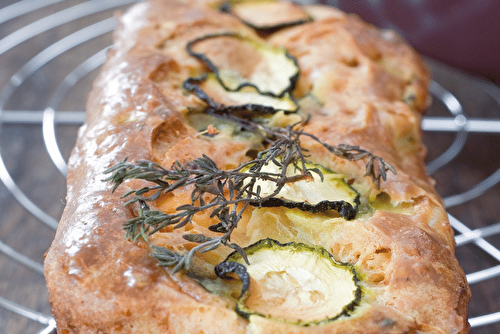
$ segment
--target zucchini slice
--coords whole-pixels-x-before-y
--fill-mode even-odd
[[[271,0],[258,0],[240,1],[235,0],[226,2],[221,9],[239,18],[244,23],[262,34],[268,34],[284,28],[305,23],[311,21],[311,18],[303,7],[297,4],[291,2]]]
[[[214,73],[210,73],[205,76],[200,78],[189,78],[184,83],[184,88],[189,91],[193,92],[196,96],[208,104],[209,108],[221,113],[233,113],[244,117],[247,116],[253,117],[259,115],[264,115],[273,114],[279,111],[283,111],[288,114],[298,111],[298,105],[288,92],[279,97],[261,94],[254,86],[243,86],[237,91],[229,91],[224,88],[216,77]]]
[[[314,213],[322,211],[333,210],[337,211],[347,220],[353,219],[356,215],[360,201],[360,194],[350,186],[344,179],[342,175],[334,172],[320,165],[310,163],[305,166],[310,170],[315,170],[321,173],[311,172],[312,178],[303,179],[295,182],[286,183],[278,194],[256,205],[260,205],[264,207],[269,207],[284,206],[290,208],[296,208]],[[276,189],[276,185],[274,182],[258,179],[255,184],[255,188],[260,187],[260,196],[265,197],[274,193]],[[271,173],[277,175],[281,174],[282,167],[274,162],[270,162],[260,170],[262,172]],[[290,176],[298,175],[302,172],[290,165],[289,166],[285,175]]]
[[[207,35],[189,42],[186,46],[188,53],[202,61],[214,74],[226,91],[238,91],[247,86],[253,87],[262,95],[280,97],[293,90],[299,75],[299,68],[295,59],[283,48],[275,48],[235,33],[222,33]]]
[[[244,249],[248,262],[237,252],[232,253],[226,260],[216,267],[216,274],[222,278],[229,272],[235,271],[243,282],[242,294],[238,300],[236,310],[240,315],[248,319],[252,316],[259,316],[303,326],[326,323],[342,316],[349,316],[360,303],[362,293],[355,270],[351,265],[336,262],[329,252],[322,247],[293,242],[283,244],[271,239],[264,239]],[[242,267],[246,267],[246,273],[242,272]]]

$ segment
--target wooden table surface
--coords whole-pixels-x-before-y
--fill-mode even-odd
[[[108,10],[43,33],[0,55],[0,87],[1,119],[11,110],[43,110],[48,104],[54,91],[63,78],[77,65],[111,42],[110,34],[95,39],[89,44],[70,50],[33,73],[5,99],[5,90],[11,77],[43,49],[71,33],[111,15],[114,10]],[[39,115],[34,113],[22,123],[3,120],[0,124],[0,152],[7,169],[18,187],[41,209],[57,220],[64,206],[65,178],[54,166],[44,147],[41,124],[35,118]],[[437,189],[444,198],[466,191],[492,174],[500,167],[500,133],[469,133],[465,145],[456,158],[433,174]],[[54,229],[41,222],[30,213],[17,201],[4,184],[0,182],[0,241],[24,255],[41,264],[43,256],[54,235]],[[4,298],[48,316],[50,312],[43,275],[22,265],[0,252],[0,298]],[[436,81],[457,97],[461,104],[465,115],[471,118],[500,119],[500,106],[476,79],[432,60],[428,60]],[[476,199],[448,208],[451,214],[472,229],[494,224],[500,221],[500,185],[498,184]],[[500,277],[472,285],[473,296],[470,306],[470,317],[500,311]],[[499,265],[498,261],[473,244],[457,248],[457,255],[466,273],[472,272]],[[0,333],[21,334],[37,333],[46,326],[0,307]],[[83,1],[67,0],[61,3],[49,6],[0,25],[0,40],[31,22]],[[74,86],[59,105],[59,110],[79,111],[84,109],[86,95],[97,72],[93,71]],[[445,151],[456,136],[453,132],[425,133],[425,142],[428,147],[428,161],[431,161]],[[58,143],[64,158],[68,157],[76,137],[77,125],[58,125],[57,130]],[[449,116],[442,104],[436,101],[426,116]],[[500,333],[500,324],[496,324],[474,328],[471,333]],[[485,239],[500,249],[500,236],[496,235]],[[500,100],[500,89],[494,87],[496,98]],[[15,2],[3,1],[2,6]]]

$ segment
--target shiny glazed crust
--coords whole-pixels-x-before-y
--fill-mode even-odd
[[[455,258],[453,234],[444,209],[423,164],[425,149],[421,144],[420,119],[428,103],[427,88],[429,75],[421,60],[409,46],[391,32],[379,31],[355,18],[328,7],[310,6],[306,8],[313,21],[286,28],[265,37],[260,37],[236,18],[213,9],[215,1],[203,0],[163,1],[139,3],[120,18],[120,24],[115,34],[115,43],[89,97],[86,123],[80,130],[77,143],[69,161],[67,204],[54,241],[46,255],[45,273],[58,333],[342,333],[466,333],[468,329],[466,309],[470,294],[463,272]],[[358,145],[381,157],[397,169],[397,175],[389,174],[379,189],[365,174],[364,164],[335,157],[314,141],[302,142],[311,155],[308,159],[344,174],[375,209],[349,222],[338,218],[325,219],[312,216],[305,220],[282,208],[249,209],[231,240],[245,246],[267,237],[286,243],[291,240],[324,246],[338,261],[352,263],[360,273],[366,293],[357,313],[326,324],[303,327],[255,316],[246,321],[234,311],[235,299],[210,293],[183,272],[172,275],[164,268],[158,267],[146,243],[124,239],[123,223],[137,214],[133,207],[124,207],[123,193],[146,185],[139,181],[129,181],[111,194],[111,184],[103,181],[103,170],[127,157],[130,161],[151,160],[169,168],[176,160],[183,163],[206,154],[222,168],[235,167],[248,158],[246,153],[253,148],[250,142],[230,140],[210,141],[200,135],[185,119],[190,107],[204,104],[181,88],[185,79],[203,71],[203,65],[185,51],[186,42],[207,34],[227,31],[236,32],[257,40],[264,38],[273,46],[284,46],[297,60],[301,73],[294,94],[298,98],[313,94],[320,102],[307,111],[313,115],[304,130],[329,143]],[[181,237],[183,229],[154,236],[151,242],[180,250],[193,246]],[[209,277],[211,268],[224,259],[230,250],[219,250],[199,257],[196,265]],[[174,208],[184,203],[189,193],[181,191],[155,204],[162,209]],[[208,224],[201,218],[190,225],[191,230],[206,233]]]

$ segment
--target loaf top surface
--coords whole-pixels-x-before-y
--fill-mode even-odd
[[[162,1],[154,0],[136,5],[120,17],[120,24],[114,36],[115,42],[89,96],[86,120],[68,164],[68,185],[67,204],[53,243],[46,256],[45,270],[52,308],[60,333],[219,333],[221,328],[230,333],[464,333],[468,331],[467,304],[470,294],[463,272],[454,256],[454,239],[442,203],[424,166],[425,147],[421,143],[420,121],[429,101],[427,90],[430,75],[419,56],[394,33],[369,26],[356,17],[325,6],[303,6],[309,20],[260,35],[234,14],[216,10],[220,2],[204,0]],[[188,225],[177,229],[167,227],[145,240],[132,241],[125,238],[124,223],[140,214],[137,204],[125,206],[124,193],[149,185],[145,180],[129,180],[112,192],[112,184],[103,181],[105,170],[122,161],[152,161],[166,168],[187,164],[205,154],[222,170],[232,169],[249,160],[264,144],[246,136],[227,135],[215,125],[214,136],[203,135],[198,128],[207,102],[182,87],[186,80],[206,74],[207,66],[187,51],[187,44],[204,36],[231,33],[260,45],[284,49],[294,59],[300,71],[291,95],[300,107],[300,113],[277,113],[266,120],[279,127],[310,117],[300,130],[315,136],[302,138],[301,144],[311,162],[340,174],[360,194],[363,210],[349,221],[337,214],[311,213],[285,207],[247,207],[230,241],[246,247],[267,238],[283,243],[296,242],[325,248],[337,262],[350,264],[356,270],[363,293],[355,310],[332,321],[306,326],[257,315],[244,318],[234,311],[238,299],[225,293],[213,293],[225,288],[212,269],[234,250],[222,247],[193,257],[192,272],[182,270],[174,274],[151,257],[151,244],[180,252],[190,251],[197,244],[182,237],[188,232],[216,236],[208,227],[218,222],[206,212],[196,215]],[[353,161],[332,154],[323,144],[358,146],[382,159],[394,168],[380,184],[366,175],[366,160]],[[181,205],[190,203],[192,188],[182,187],[148,204],[155,209],[171,213]],[[252,64],[243,50],[214,52],[215,57],[239,57],[251,69]],[[210,293],[206,279],[222,284]]]

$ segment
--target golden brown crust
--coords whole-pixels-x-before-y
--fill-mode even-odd
[[[153,1],[137,5],[124,15],[115,36],[116,43],[89,96],[87,121],[80,131],[77,144],[69,161],[67,204],[54,241],[46,256],[45,270],[52,308],[60,333],[221,333],[272,333],[466,333],[468,328],[466,308],[470,293],[463,273],[454,256],[453,233],[431,179],[425,173],[419,121],[427,102],[426,86],[430,76],[418,56],[398,38],[368,26],[356,18],[325,7],[306,7],[314,21],[283,30],[267,37],[269,43],[286,47],[299,63],[301,74],[295,96],[312,92],[322,102],[310,110],[312,117],[305,130],[327,142],[358,145],[380,156],[396,168],[398,175],[390,175],[379,190],[365,175],[362,163],[335,158],[312,140],[302,143],[311,151],[311,160],[344,173],[378,209],[354,221],[323,220],[317,226],[313,217],[306,223],[281,208],[249,209],[233,238],[244,246],[270,236],[282,242],[296,240],[324,246],[339,261],[352,263],[363,275],[366,289],[373,292],[363,298],[371,304],[357,314],[324,325],[301,327],[254,316],[247,321],[234,312],[234,300],[209,293],[183,273],[171,275],[150,257],[148,246],[143,242],[131,242],[124,239],[123,222],[137,214],[119,197],[127,191],[139,187],[140,181],[131,181],[111,193],[111,185],[102,181],[105,168],[128,157],[130,161],[154,160],[168,167],[176,160],[186,162],[207,153],[220,167],[231,168],[248,158],[244,154],[253,147],[251,143],[226,140],[215,144],[200,137],[185,119],[186,106],[201,105],[201,101],[182,91],[182,81],[204,70],[198,61],[186,53],[185,44],[193,38],[216,32],[235,31],[258,40],[262,37],[233,17],[213,10],[210,1]],[[178,231],[159,236],[152,241],[181,248],[189,246]],[[175,208],[188,195],[180,191],[157,206],[164,209]],[[200,219],[193,223],[193,230],[207,232],[208,222]],[[211,264],[220,262],[228,252],[216,253],[212,259],[201,258]],[[265,225],[259,215],[267,215]]]

